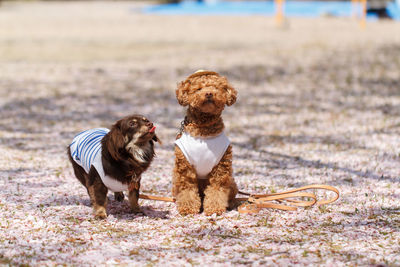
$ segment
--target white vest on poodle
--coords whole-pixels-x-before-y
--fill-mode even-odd
[[[219,135],[215,137],[192,137],[189,133],[184,132],[180,138],[175,141],[175,144],[179,147],[190,164],[194,166],[196,170],[197,175],[199,179],[206,179],[208,175],[211,171],[219,162],[223,156],[226,150],[230,144],[229,140],[223,132]]]

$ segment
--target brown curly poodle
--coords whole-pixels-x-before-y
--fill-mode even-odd
[[[237,94],[236,90],[228,83],[227,79],[212,71],[197,71],[179,84],[176,90],[176,96],[180,105],[188,107],[185,119],[182,123],[181,131],[175,143],[175,164],[173,172],[173,184],[172,193],[175,198],[179,213],[183,215],[199,213],[202,209],[207,216],[215,213],[219,215],[234,205],[234,200],[237,193],[237,186],[232,176],[232,147],[224,132],[224,125],[221,115],[225,105],[229,106],[235,103]]]

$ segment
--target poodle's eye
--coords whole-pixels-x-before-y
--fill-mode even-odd
[[[202,87],[201,87],[195,90],[197,91],[195,92],[200,91],[202,90]]]
[[[136,127],[137,126],[137,122],[138,121],[135,120],[131,121],[128,123],[129,127]]]

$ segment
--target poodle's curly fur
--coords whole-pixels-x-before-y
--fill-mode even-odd
[[[212,170],[208,175],[206,179],[198,179],[195,168],[187,160],[179,147],[175,145],[175,166],[173,172],[173,185],[172,192],[176,200],[177,208],[181,215],[200,213],[202,209],[207,216],[215,213],[219,215],[234,205],[234,200],[238,190],[235,182],[232,176],[232,147],[230,144],[225,153],[220,161]],[[218,73],[210,71],[200,71],[191,75],[184,81],[178,84],[176,91],[176,96],[180,105],[188,107],[182,130],[194,137],[211,137],[216,136],[223,132],[224,128],[224,124],[221,115],[225,105],[231,106],[236,102],[237,92],[228,82],[226,78],[219,75]]]

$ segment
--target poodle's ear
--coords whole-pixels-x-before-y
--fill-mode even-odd
[[[110,132],[109,133],[109,137],[106,144],[108,152],[109,152],[111,156],[114,160],[118,161],[122,160],[121,154],[121,150],[125,148],[125,138],[121,130],[121,124],[119,120],[118,122],[113,125]]]
[[[188,99],[188,95],[190,84],[190,83],[189,79],[178,84],[178,86],[176,90],[176,97],[177,99],[179,104],[183,106],[187,106],[189,103]]]
[[[227,100],[226,104],[229,106],[233,105],[236,101],[237,97],[237,92],[233,87],[228,84],[226,88],[227,96]]]

